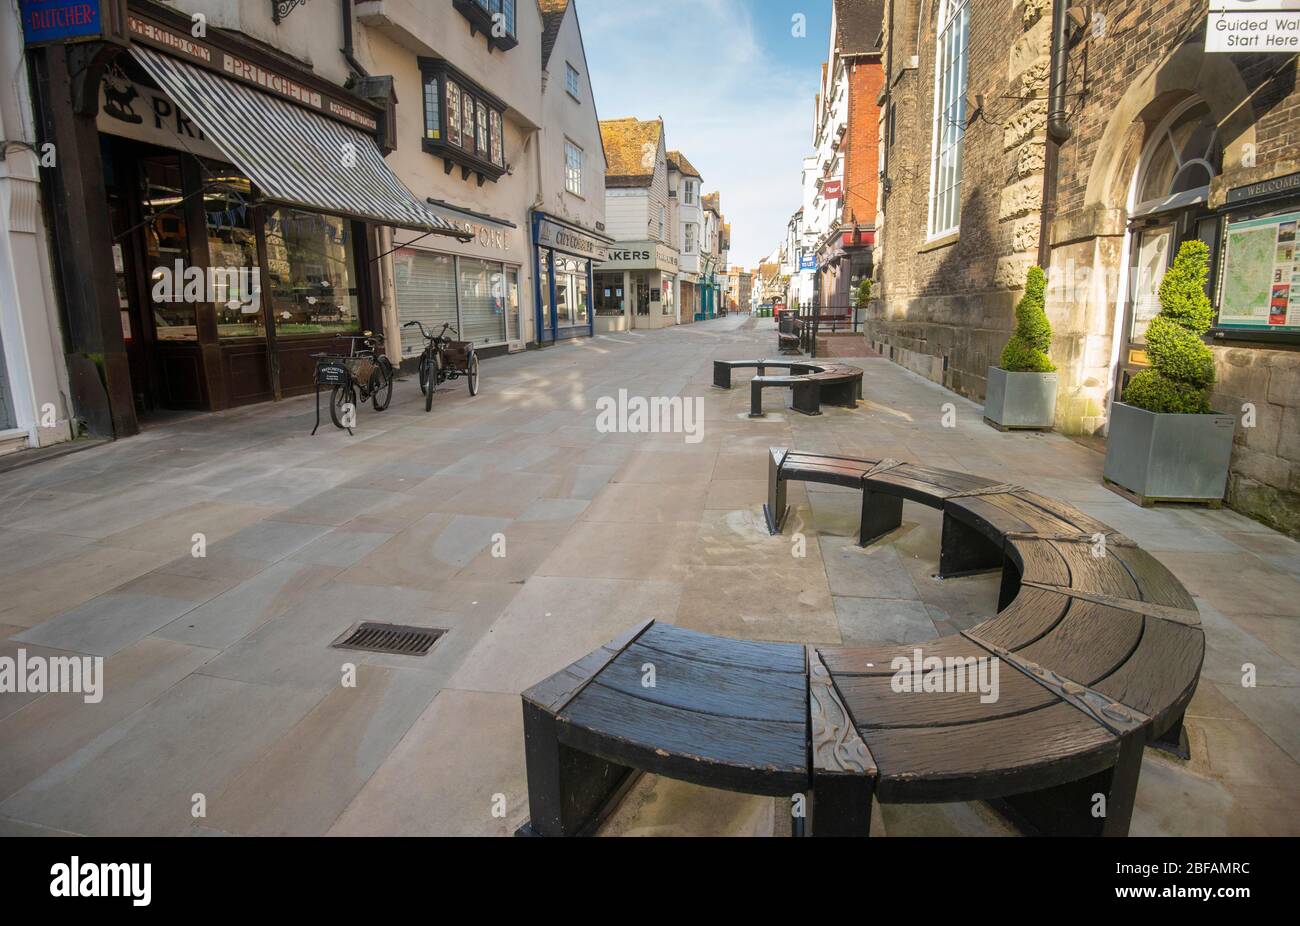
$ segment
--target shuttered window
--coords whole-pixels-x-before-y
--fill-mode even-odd
[[[433,333],[440,331],[443,324],[457,325],[455,258],[449,255],[439,254],[404,247],[395,254],[396,292],[401,323],[417,320]],[[423,351],[425,344],[416,328],[402,331],[402,358],[417,356]]]
[[[460,304],[462,324],[460,328],[462,339],[479,344],[497,343],[506,340],[505,316],[506,288],[503,264],[470,258],[460,258]]]

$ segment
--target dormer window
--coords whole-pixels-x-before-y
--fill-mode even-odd
[[[507,168],[504,152],[503,118],[506,107],[504,103],[475,84],[443,60],[421,58],[420,63],[424,81],[425,125],[423,147],[426,152],[443,158],[447,174],[459,165],[465,180],[472,174],[477,174],[480,186],[485,180],[497,181]]]

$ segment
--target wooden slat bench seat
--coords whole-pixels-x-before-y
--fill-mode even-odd
[[[1205,641],[1194,599],[1167,569],[1125,536],[1065,503],[995,480],[893,461],[800,453],[774,448],[769,454],[768,524],[778,533],[786,516],[784,484],[793,479],[852,488],[863,492],[863,544],[898,526],[904,498],[942,510],[941,575],[1001,568],[1002,584],[998,614],[962,633],[908,646],[806,647],[720,638],[650,622],[540,683],[523,696],[532,832],[560,835],[588,831],[636,770],[749,793],[807,797],[812,834],[868,834],[872,804],[990,800],[1031,833],[1123,835],[1128,831],[1144,745],[1178,746],[1183,715],[1197,685]]]
[[[822,403],[855,409],[862,396],[862,369],[853,365],[828,361],[790,361],[762,359],[758,360],[714,360],[714,386],[726,389],[731,389],[731,370],[741,368],[755,368],[759,374],[750,380],[751,398],[750,417],[763,417],[762,390],[766,388],[790,388],[792,392],[792,408],[808,415],[820,415]],[[789,370],[788,375],[767,375],[766,371],[769,367]]]

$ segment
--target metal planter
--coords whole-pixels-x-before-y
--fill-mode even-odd
[[[996,367],[989,367],[983,419],[990,425],[1001,430],[1022,429],[1051,429],[1054,423],[1058,378],[1057,373],[1012,372]]]
[[[1199,502],[1220,505],[1224,496],[1233,444],[1235,417],[1221,414],[1161,414],[1116,401],[1111,412],[1104,478],[1108,486],[1143,506],[1159,501]]]

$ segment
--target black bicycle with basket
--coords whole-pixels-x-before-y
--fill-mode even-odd
[[[312,355],[316,361],[316,425],[311,434],[316,434],[320,424],[319,398],[322,387],[330,387],[330,416],[334,425],[351,433],[355,423],[355,414],[360,405],[370,401],[377,412],[385,411],[391,402],[395,377],[394,366],[382,352],[383,338],[368,331],[359,336],[340,335],[338,339],[350,342],[347,354],[324,354]]]
[[[431,411],[435,387],[443,383],[463,377],[467,379],[470,395],[475,397],[479,391],[479,360],[473,343],[460,340],[452,340],[446,336],[449,330],[459,338],[461,334],[449,323],[444,324],[440,334],[431,334],[418,320],[405,323],[402,328],[417,327],[426,342],[426,346],[419,360],[419,382],[421,390],[425,397],[426,412]]]

